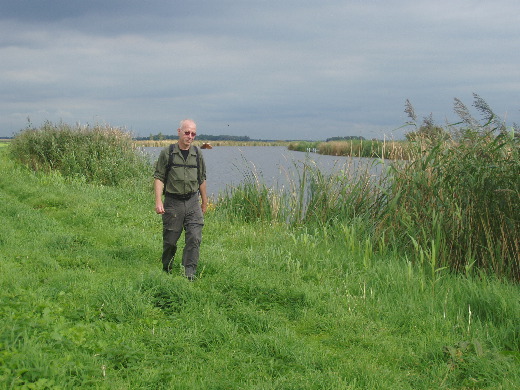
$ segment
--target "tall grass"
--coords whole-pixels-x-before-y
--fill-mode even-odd
[[[325,174],[311,160],[296,168],[297,176],[291,178],[288,190],[268,188],[258,175],[246,175],[243,184],[227,195],[219,202],[231,213],[246,220],[262,220],[287,224],[323,227],[331,227],[328,234],[336,234],[351,225],[364,234],[359,238],[375,248],[398,250],[427,271],[434,279],[444,268],[459,272],[489,272],[520,281],[520,155],[519,138],[503,130],[496,133],[486,124],[477,125],[472,121],[473,127],[449,129],[454,137],[447,139],[418,139],[407,147],[407,161],[395,161],[386,165],[381,175],[373,177],[369,171],[340,170],[332,174]],[[382,160],[374,160],[375,165]]]
[[[327,155],[359,157],[376,158],[380,158],[397,160],[410,159],[410,152],[408,142],[400,141],[357,140],[349,140],[347,141],[309,142],[291,142],[288,146],[289,150],[304,151],[311,149],[316,149],[319,154]]]
[[[218,201],[219,207],[225,209],[230,216],[247,221],[264,221],[287,224],[291,226],[312,225],[321,227],[337,224],[349,223],[355,220],[364,220],[366,225],[373,225],[373,221],[377,219],[379,209],[375,206],[381,201],[379,192],[374,190],[378,186],[384,186],[385,177],[374,175],[373,170],[374,166],[381,163],[375,159],[372,164],[355,166],[352,159],[346,165],[335,168],[332,174],[322,172],[315,162],[310,158],[305,161],[294,164],[294,168],[289,172],[285,172],[287,185],[268,186],[260,175],[254,168],[249,171],[244,172],[242,182],[234,188],[228,188]]]
[[[92,182],[104,185],[115,185],[121,182],[135,179],[142,176],[149,164],[144,155],[137,152],[132,143],[131,135],[118,128],[107,126],[72,126],[63,123],[55,124],[47,122],[39,128],[30,127],[20,132],[10,143],[10,149],[12,156],[33,170],[53,171],[58,172],[67,177],[81,178],[87,182]]]
[[[518,142],[509,134],[489,135],[472,130],[466,132],[465,138],[457,141],[439,141],[429,146],[425,153],[423,144],[417,143],[416,156],[412,162],[393,169],[392,191],[393,205],[386,210],[388,225],[384,228],[393,233],[396,240],[404,244],[411,242],[418,251],[427,253],[430,258],[434,257],[438,267],[447,267],[460,271],[468,271],[473,268],[491,271],[499,275],[508,275],[520,281],[520,207],[520,155]]]
[[[321,143],[318,141],[293,141],[288,143],[288,149],[290,150],[304,152],[309,151],[310,149],[314,150],[315,148],[317,151],[318,145]]]
[[[254,168],[249,171],[244,171],[243,181],[237,187],[231,188],[226,188],[225,193],[218,198],[218,207],[226,213],[230,219],[235,219],[247,222],[266,221],[279,221],[283,219],[285,214],[285,210],[279,207],[281,199],[279,191],[266,185]]]

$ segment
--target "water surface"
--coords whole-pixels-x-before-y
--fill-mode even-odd
[[[211,149],[199,150],[203,155],[206,163],[207,173],[207,185],[208,195],[216,195],[241,183],[244,179],[246,174],[254,173],[263,182],[272,187],[286,186],[289,180],[293,181],[298,178],[298,172],[302,167],[304,162],[315,164],[323,172],[330,173],[347,169],[364,170],[371,166],[371,173],[376,175],[382,170],[382,165],[374,163],[374,159],[366,158],[354,158],[339,156],[330,156],[313,153],[300,152],[288,150],[285,146],[218,146]],[[151,156],[151,160],[155,162],[162,148],[152,147],[144,147],[144,151]]]

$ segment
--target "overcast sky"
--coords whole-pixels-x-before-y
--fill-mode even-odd
[[[474,93],[480,95],[507,124],[520,123],[520,4],[519,0],[257,0],[0,0],[0,136],[10,136],[27,126],[28,118],[37,128],[45,121],[87,124],[101,123],[124,128],[136,135],[147,136],[152,133],[172,134],[182,118],[194,118],[198,124],[198,133],[244,135],[257,139],[324,139],[335,136],[361,135],[367,138],[401,138],[408,129],[398,129],[408,120],[404,111],[406,98],[411,101],[420,119],[432,113],[436,122],[455,121],[453,99],[458,98],[471,108]]]

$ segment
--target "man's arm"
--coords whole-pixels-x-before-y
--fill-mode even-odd
[[[164,214],[165,211],[162,199],[162,195],[164,186],[164,183],[160,180],[155,178],[154,182],[155,202],[155,210],[157,214]]]
[[[199,189],[200,193],[202,202],[201,206],[203,214],[204,213],[205,213],[207,209],[208,203],[207,193],[206,188],[206,182],[205,180],[200,184]]]

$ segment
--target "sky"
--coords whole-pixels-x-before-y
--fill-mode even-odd
[[[368,139],[402,139],[405,133],[414,129],[403,125],[409,120],[404,111],[407,98],[411,102],[420,122],[430,114],[439,125],[458,121],[453,109],[454,98],[459,98],[478,119],[480,114],[472,107],[475,92],[509,125],[520,124],[520,1],[512,0],[219,0],[0,0],[0,136],[10,137],[30,125],[39,127],[46,121],[85,125],[100,124],[123,128],[138,137],[156,133],[175,134],[180,120],[189,117],[197,122],[199,134],[248,136],[253,139],[300,140],[324,140],[331,137],[362,136]]]

